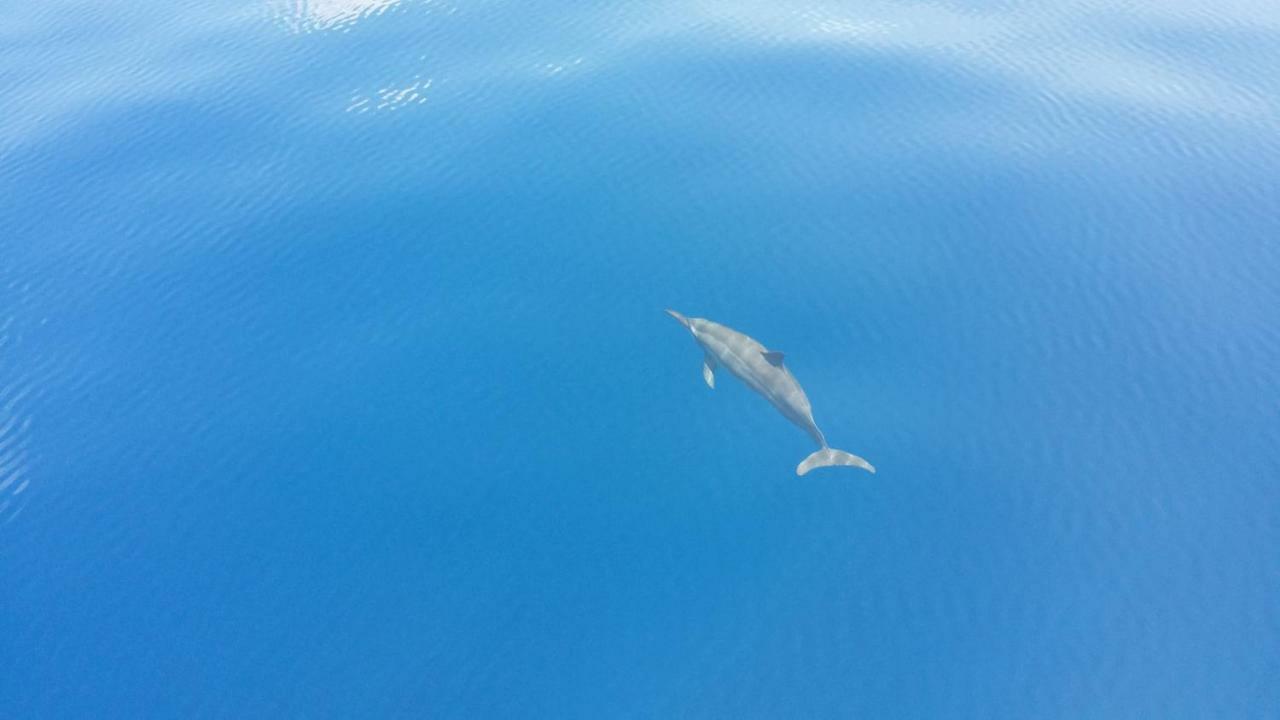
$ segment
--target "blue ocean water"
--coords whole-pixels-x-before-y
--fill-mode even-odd
[[[1271,0],[721,3],[356,0],[53,0],[0,6],[0,718],[515,717],[1276,718],[1280,706],[1280,11]],[[830,442],[876,464],[876,476],[845,468],[793,475],[811,441],[731,377],[705,388],[699,350],[663,308],[721,321],[785,352]]]

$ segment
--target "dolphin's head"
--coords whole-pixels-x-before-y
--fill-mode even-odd
[[[667,308],[666,312],[680,323],[686,328],[692,331],[692,327],[688,318],[673,310]]]

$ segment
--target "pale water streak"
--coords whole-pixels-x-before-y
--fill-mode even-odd
[[[28,442],[31,418],[23,413],[24,401],[31,391],[30,386],[15,385],[0,389],[0,523],[6,523],[18,516],[25,500],[23,493],[28,489],[30,482],[28,460],[29,451]],[[0,341],[0,349],[5,344]]]

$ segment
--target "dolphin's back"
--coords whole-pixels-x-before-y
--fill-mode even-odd
[[[825,443],[813,422],[810,403],[799,383],[784,364],[773,364],[766,357],[767,348],[750,336],[718,323],[703,319],[693,319],[691,323],[697,323],[698,337],[704,348],[716,356],[716,360],[751,388],[765,397],[790,420],[814,435],[820,444]]]
[[[745,334],[709,320],[696,319],[691,321],[697,329],[699,341],[705,349],[714,355],[716,360],[753,388],[763,393],[767,390],[758,384],[780,368],[774,368],[764,357],[765,347],[753,338]]]

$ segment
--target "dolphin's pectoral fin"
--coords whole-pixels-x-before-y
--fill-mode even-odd
[[[783,365],[784,357],[784,353],[776,351],[764,351],[762,353],[766,360],[776,367],[780,367]]]
[[[708,355],[704,357],[703,372],[703,376],[706,383],[710,388],[714,389],[715,385],[715,381],[714,370],[717,362],[710,356]]]

